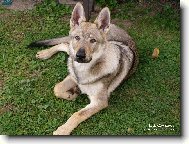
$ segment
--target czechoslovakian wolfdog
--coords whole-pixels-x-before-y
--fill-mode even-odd
[[[44,50],[37,53],[36,57],[40,59],[45,59],[49,58],[54,54],[60,51],[64,51],[69,55],[68,62],[69,75],[61,82],[55,85],[54,90],[55,95],[59,98],[67,99],[68,100],[72,100],[76,98],[80,92],[88,95],[90,102],[86,107],[76,112],[68,119],[66,123],[61,126],[55,131],[52,133],[55,135],[69,135],[72,131],[75,128],[82,122],[101,110],[108,106],[108,100],[110,96],[111,92],[115,90],[123,80],[126,80],[129,76],[135,72],[138,62],[138,57],[134,42],[127,32],[116,26],[117,25],[110,24],[110,12],[108,8],[103,8],[94,22],[95,23],[87,22],[86,21],[83,7],[81,3],[77,3],[72,13],[70,21],[70,29],[69,36],[65,37],[48,40],[40,41],[32,43],[31,46],[35,46],[50,45],[54,47]]]

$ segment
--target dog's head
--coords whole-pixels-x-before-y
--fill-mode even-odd
[[[89,63],[92,59],[94,54],[99,52],[99,50],[106,41],[106,35],[109,29],[110,23],[110,12],[108,8],[106,8],[102,9],[98,16],[94,22],[95,23],[87,22],[86,23],[85,12],[84,14],[84,9],[81,3],[77,3],[72,13],[72,15],[70,21],[70,28],[71,26],[70,33],[71,40],[70,45],[70,54],[74,60],[78,62],[79,63]]]

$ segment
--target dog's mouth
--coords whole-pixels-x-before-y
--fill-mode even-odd
[[[75,57],[75,61],[77,61],[79,63],[89,63],[92,59],[93,58],[88,59],[76,58]]]

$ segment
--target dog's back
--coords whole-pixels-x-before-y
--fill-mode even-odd
[[[128,46],[129,48],[132,52],[134,57],[133,60],[134,60],[132,66],[129,71],[129,72],[126,77],[126,79],[130,76],[135,72],[139,61],[138,56],[138,54],[135,43],[131,37],[130,37],[126,31],[113,24],[111,24],[110,27],[110,29],[107,35],[107,39],[108,41],[112,41],[117,42],[117,44],[124,54],[127,55],[126,51],[125,51],[121,49],[125,49],[124,46]]]

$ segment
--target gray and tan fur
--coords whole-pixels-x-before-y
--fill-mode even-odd
[[[72,16],[70,20],[70,26],[71,28],[68,37],[60,38],[52,40],[41,41],[33,43],[32,45],[56,45],[49,49],[43,50],[37,53],[36,57],[40,59],[45,59],[49,58],[54,54],[60,51],[67,52],[69,56],[68,63],[69,75],[61,82],[55,85],[54,90],[55,95],[59,98],[70,100],[74,99],[78,96],[79,90],[82,93],[87,94],[90,100],[90,104],[80,110],[76,112],[68,119],[66,123],[61,126],[55,131],[52,133],[55,135],[69,135],[72,131],[75,128],[82,122],[101,110],[108,106],[108,100],[111,93],[115,88],[119,86],[122,81],[128,78],[131,74],[135,72],[138,62],[138,57],[137,52],[134,41],[132,39],[125,31],[110,23],[110,12],[108,8],[104,8],[99,14],[94,23],[86,22],[83,6],[79,3],[77,3],[72,13]]]

